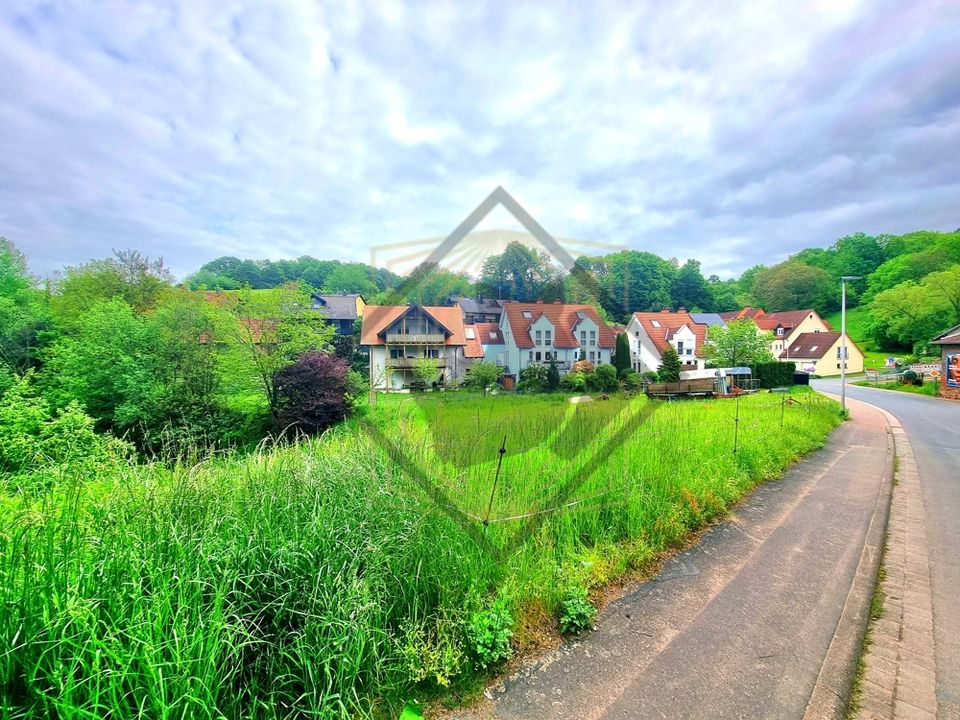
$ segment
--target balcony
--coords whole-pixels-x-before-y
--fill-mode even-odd
[[[386,344],[430,344],[443,345],[445,342],[445,335],[441,333],[413,334],[392,333],[386,333]]]
[[[417,366],[417,364],[425,359],[430,360],[437,368],[442,369],[447,367],[446,358],[386,358],[386,367],[397,369],[411,369]]]

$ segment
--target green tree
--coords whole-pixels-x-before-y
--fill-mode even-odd
[[[49,324],[49,312],[46,294],[35,287],[35,281],[27,274],[25,258],[14,245],[0,236],[0,367],[11,373],[21,373],[35,364],[41,345],[41,334]]]
[[[673,280],[671,291],[674,310],[683,307],[691,311],[703,311],[712,309],[714,304],[710,286],[702,274],[699,261],[690,258],[678,270]]]
[[[545,389],[549,392],[554,392],[560,389],[560,374],[556,363],[552,358],[548,363],[545,384]]]
[[[624,332],[617,335],[613,360],[613,364],[616,369],[618,378],[629,371],[631,367],[631,362],[629,340],[628,333]]]
[[[658,378],[660,382],[667,383],[675,383],[680,381],[681,364],[679,356],[675,348],[669,347],[663,353],[661,357],[661,364],[658,373]]]
[[[436,360],[431,358],[420,358],[414,364],[412,371],[418,387],[423,389],[429,387],[439,379],[440,373]]]
[[[473,364],[470,370],[467,382],[468,386],[481,390],[485,396],[488,387],[499,381],[505,369],[492,363],[481,361]]]
[[[307,352],[330,352],[334,330],[329,324],[317,321],[316,312],[312,310],[309,293],[295,283],[275,288],[256,290],[246,288],[237,292],[235,301],[225,303],[222,308],[228,319],[222,326],[221,334],[212,340],[226,344],[225,369],[233,385],[257,388],[272,418],[277,421],[279,410],[276,382],[276,373]]]
[[[714,366],[725,367],[741,367],[774,360],[769,346],[774,340],[774,335],[770,332],[759,332],[753,320],[745,319],[730,322],[725,326],[711,326],[707,332],[707,338],[702,351],[704,355]]]
[[[828,271],[794,260],[790,260],[758,272],[753,284],[752,294],[758,304],[769,312],[813,308],[822,314],[836,308],[839,298],[839,289]]]
[[[673,306],[671,291],[677,269],[675,265],[651,253],[626,250],[605,256],[603,260],[606,266],[605,272],[598,278],[602,303],[612,316],[623,320],[636,311],[654,311]]]
[[[919,282],[908,281],[881,292],[871,301],[870,308],[874,322],[874,333],[889,337],[921,351],[932,337],[949,327],[960,322],[960,263],[942,271],[929,274]]]
[[[482,266],[479,284],[479,288],[483,294],[491,297],[524,301],[563,299],[563,276],[546,252],[536,250],[516,241],[512,241],[506,247],[503,253],[486,258]]]

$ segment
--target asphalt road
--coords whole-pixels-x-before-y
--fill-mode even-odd
[[[494,702],[479,714],[509,718],[802,718],[812,697],[852,586],[874,513],[886,505],[892,456],[885,418],[876,411],[862,406],[852,421],[840,426],[825,446],[794,466],[782,479],[761,485],[724,521],[707,532],[698,544],[669,561],[658,576],[606,608],[598,620],[598,629],[583,640],[536,659],[492,691]],[[868,603],[870,588],[861,594]]]
[[[862,400],[888,411],[899,419],[913,447],[923,492],[924,506],[928,523],[927,538],[930,551],[938,705],[938,717],[950,720],[960,720],[960,403],[890,391],[847,385],[847,397]],[[813,383],[818,390],[839,394],[841,384],[835,380],[821,380]]]

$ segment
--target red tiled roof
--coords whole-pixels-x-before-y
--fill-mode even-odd
[[[761,308],[753,308],[748,306],[740,310],[728,311],[718,313],[725,322],[730,322],[735,320],[748,319],[754,319],[765,314],[765,311]]]
[[[781,353],[781,357],[792,359],[820,359],[827,353],[840,337],[840,332],[810,332],[801,334]],[[854,342],[847,338],[848,345],[854,346]]]
[[[612,330],[599,316],[594,305],[548,303],[527,303],[509,302],[504,304],[504,309],[518,347],[525,348],[535,347],[529,332],[529,326],[541,316],[545,316],[554,327],[553,345],[557,348],[577,348],[581,345],[574,334],[576,325],[579,321],[578,312],[591,319],[598,327],[597,347],[612,348],[616,341]],[[523,315],[524,310],[530,312],[532,317],[526,319]]]
[[[659,312],[636,312],[632,315],[636,318],[661,354],[671,346],[669,340],[673,334],[685,325],[694,333],[696,340],[696,352],[699,353],[705,341],[708,326],[694,322],[689,313],[679,312],[663,311]],[[654,325],[654,321],[660,326]]]
[[[385,345],[385,340],[379,335],[411,307],[407,305],[389,306],[365,305],[361,333],[361,345]],[[459,307],[419,306],[430,316],[450,332],[445,341],[444,345],[466,345],[462,313]]]
[[[504,339],[497,323],[476,323],[472,326],[476,329],[477,336],[481,344],[486,345],[504,345]]]
[[[785,311],[767,314],[762,317],[755,320],[758,327],[763,330],[775,330],[779,325],[787,329],[791,329],[797,327],[811,314],[816,311],[810,309]]]

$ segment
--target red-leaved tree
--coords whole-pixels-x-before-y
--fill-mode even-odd
[[[346,361],[334,355],[319,353],[307,353],[290,365],[279,370],[276,374],[276,391],[278,403],[278,422],[281,428],[295,428],[307,434],[318,432],[346,418],[351,413],[351,403],[347,395],[347,373],[349,368]]]

